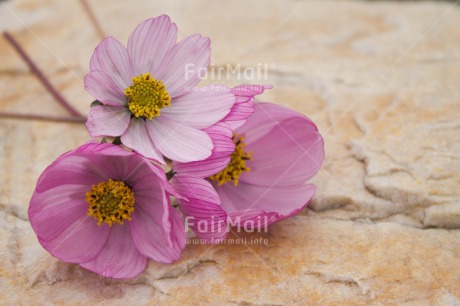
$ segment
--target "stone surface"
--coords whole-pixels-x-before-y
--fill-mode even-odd
[[[267,78],[239,78],[234,74],[217,82],[229,85],[240,83],[269,83],[276,87],[260,98],[294,108],[314,119],[325,139],[326,155],[325,165],[314,179],[319,191],[309,208],[296,217],[273,225],[268,233],[232,234],[226,244],[213,246],[192,243],[187,246],[180,261],[169,266],[151,262],[145,272],[135,279],[122,281],[104,279],[75,265],[59,262],[40,247],[27,219],[28,202],[39,173],[58,156],[89,139],[84,126],[78,124],[0,119],[0,300],[6,304],[207,304],[355,304],[460,305],[460,188],[460,30],[460,7],[444,2],[285,1],[113,1],[89,1],[104,32],[125,41],[133,27],[145,17],[168,13],[179,26],[181,38],[194,32],[212,37],[212,71],[268,66]],[[91,54],[100,39],[79,1],[48,1],[13,0],[0,3],[0,30],[7,30],[16,38],[65,97],[84,114],[92,98],[83,90],[83,80]],[[62,116],[66,114],[43,88],[7,42],[0,37],[0,111]]]

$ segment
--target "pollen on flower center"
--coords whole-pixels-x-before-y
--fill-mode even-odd
[[[239,178],[243,172],[249,172],[250,168],[246,166],[246,161],[251,160],[252,158],[252,152],[245,152],[245,146],[244,137],[234,133],[233,137],[232,139],[236,146],[235,151],[232,153],[230,162],[225,169],[218,173],[210,177],[211,180],[217,181],[219,186],[221,186],[229,181],[233,181],[234,185],[237,186],[239,182]]]
[[[149,72],[132,78],[132,85],[124,90],[125,95],[128,100],[128,105],[129,109],[134,116],[152,119],[152,118],[160,115],[160,109],[164,107],[170,106],[171,97],[167,91],[165,86],[161,80],[157,80],[151,76],[152,75]]]
[[[131,220],[130,216],[134,209],[135,200],[133,191],[123,182],[110,179],[108,181],[99,183],[98,185],[93,185],[91,190],[86,193],[86,200],[89,205],[87,215],[92,216],[97,220],[99,225],[105,222],[110,226],[114,223],[118,223],[122,224],[126,220]]]

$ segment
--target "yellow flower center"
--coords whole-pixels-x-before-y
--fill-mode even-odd
[[[147,118],[151,120],[152,118],[160,115],[160,109],[164,107],[170,106],[171,97],[169,95],[164,84],[159,80],[152,78],[151,74],[147,72],[147,73],[132,78],[133,85],[125,89],[124,92],[128,100],[128,105],[129,109],[134,116],[139,117]]]
[[[249,172],[250,168],[246,166],[246,161],[252,159],[252,152],[247,153],[244,149],[246,145],[244,141],[244,137],[239,135],[235,133],[232,139],[236,146],[235,151],[232,153],[230,162],[225,169],[218,173],[210,177],[211,180],[217,181],[219,186],[221,186],[229,181],[233,181],[235,187],[239,182],[239,178],[243,172]]]
[[[114,223],[118,223],[122,224],[126,220],[131,220],[130,216],[134,209],[135,200],[133,191],[123,182],[110,179],[108,181],[99,183],[98,185],[93,185],[91,190],[86,193],[86,200],[90,206],[86,215],[93,216],[98,222],[100,226],[102,222],[106,222],[110,227]]]

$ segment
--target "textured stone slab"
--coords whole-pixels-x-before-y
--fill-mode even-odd
[[[454,231],[434,229],[421,230],[401,225],[394,222],[374,224],[318,218],[313,216],[299,216],[271,227],[268,234],[241,234],[231,235],[227,244],[216,246],[193,244],[188,245],[180,262],[170,265],[151,263],[142,275],[130,281],[114,281],[102,278],[77,266],[63,263],[51,258],[35,244],[35,238],[26,221],[2,214],[2,250],[1,257],[3,266],[0,274],[10,282],[4,285],[9,290],[2,290],[3,298],[10,302],[35,303],[45,304],[49,301],[89,304],[96,302],[107,303],[117,302],[134,303],[140,300],[141,304],[158,303],[188,303],[281,304],[324,303],[367,304],[372,303],[455,304],[460,303],[459,276],[457,268],[460,263],[460,235]],[[246,240],[246,245],[236,244],[235,239]]]
[[[104,279],[75,265],[58,262],[40,247],[27,219],[28,201],[40,172],[58,156],[89,139],[83,125],[0,119],[0,300],[6,304],[181,304],[356,304],[460,305],[459,281],[460,247],[460,140],[459,136],[460,120],[460,8],[444,2],[284,1],[90,1],[104,32],[125,41],[133,27],[144,18],[167,13],[179,24],[181,38],[194,32],[212,37],[213,68],[256,67],[267,64],[267,80],[237,79],[235,75],[218,81],[228,85],[239,83],[267,83],[276,85],[260,99],[290,106],[314,119],[325,138],[326,156],[324,167],[314,179],[319,191],[310,207],[297,217],[272,226],[266,234],[232,234],[227,244],[216,246],[193,244],[187,246],[180,261],[170,266],[151,262],[145,272],[134,280],[118,281]],[[91,97],[84,91],[83,81],[93,49],[100,39],[79,1],[48,1],[13,0],[0,3],[0,29],[7,30],[18,40],[62,94],[82,113],[87,113]],[[43,88],[4,39],[0,37],[0,111],[64,116],[65,112]],[[245,239],[247,244],[235,244]]]

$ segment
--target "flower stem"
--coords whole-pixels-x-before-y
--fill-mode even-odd
[[[88,2],[86,1],[88,0],[80,0],[81,3],[83,7],[95,29],[99,37],[102,39],[106,36],[103,30]]]
[[[29,120],[45,121],[54,122],[75,123],[85,123],[86,119],[83,117],[65,117],[51,116],[41,115],[25,114],[21,114],[5,112],[0,112],[0,118],[10,119]]]
[[[3,34],[5,38],[12,46],[24,61],[25,61],[32,72],[46,89],[62,107],[64,107],[73,117],[83,118],[83,116],[72,106],[68,103],[65,99],[53,86],[25,52],[23,48],[19,44],[6,30]]]

